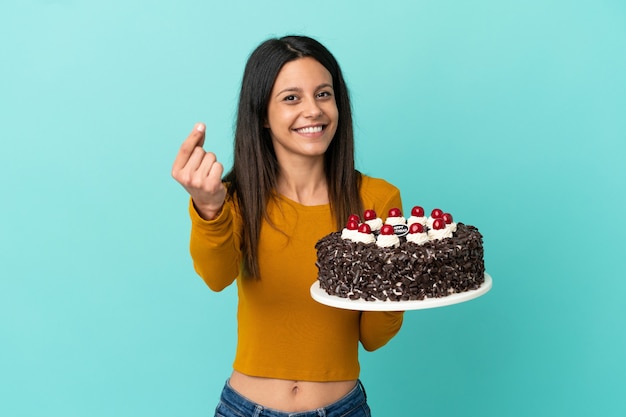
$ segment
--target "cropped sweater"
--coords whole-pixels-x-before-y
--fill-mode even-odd
[[[241,236],[241,219],[232,200],[228,198],[219,216],[209,221],[202,219],[195,210],[191,201],[189,209],[192,222],[190,248],[195,270],[212,290],[220,291],[236,281],[238,289],[238,342],[233,368],[250,376],[309,381],[335,381],[356,379],[359,375],[358,346],[359,340],[366,351],[372,351],[386,344],[400,329],[403,317],[401,312],[363,312],[339,309],[323,305],[311,299],[310,288],[317,276],[315,244],[320,238],[337,229],[329,205],[305,206],[284,197],[279,197],[268,204],[268,213],[273,225],[263,222],[260,234],[258,256],[261,279],[245,278],[240,275],[242,256],[240,248]],[[385,215],[393,207],[402,208],[399,189],[383,180],[363,176],[360,192],[364,207]]]

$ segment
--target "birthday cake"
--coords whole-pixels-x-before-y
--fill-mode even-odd
[[[438,298],[479,288],[485,278],[483,241],[481,233],[473,226],[454,222],[451,214],[435,208],[427,218],[422,207],[414,206],[408,219],[404,218],[400,209],[395,208],[390,210],[384,222],[373,210],[366,210],[362,221],[358,215],[351,215],[344,229],[325,236],[316,243],[319,287],[331,295],[353,300],[380,301],[405,301]]]

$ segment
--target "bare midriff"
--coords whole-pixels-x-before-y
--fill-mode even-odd
[[[351,391],[356,386],[356,380],[321,382],[288,380],[256,377],[250,376],[234,371],[230,379],[230,386],[241,395],[254,402],[269,408],[287,412],[297,412],[311,410],[326,406],[339,400]]]

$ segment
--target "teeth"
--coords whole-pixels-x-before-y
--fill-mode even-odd
[[[300,133],[317,133],[322,131],[324,127],[320,126],[315,126],[317,127],[307,127],[296,130]]]

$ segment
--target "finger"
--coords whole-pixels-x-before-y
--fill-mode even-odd
[[[187,172],[191,175],[195,175],[197,170],[200,168],[205,158],[206,153],[203,148],[199,147],[195,147],[192,152],[184,166],[181,168],[181,172],[183,171]]]
[[[211,169],[208,174],[208,182],[211,184],[216,184],[221,185],[223,170],[223,165],[219,162],[215,161],[212,165]]]
[[[217,160],[215,154],[211,152],[205,152],[205,153],[200,164],[197,168],[198,174],[203,177],[207,177],[213,165]]]
[[[193,152],[196,147],[202,147],[204,143],[205,135],[205,125],[202,123],[198,123],[186,139],[182,144],[176,157],[173,166],[172,170],[177,171],[183,168],[186,164]]]

